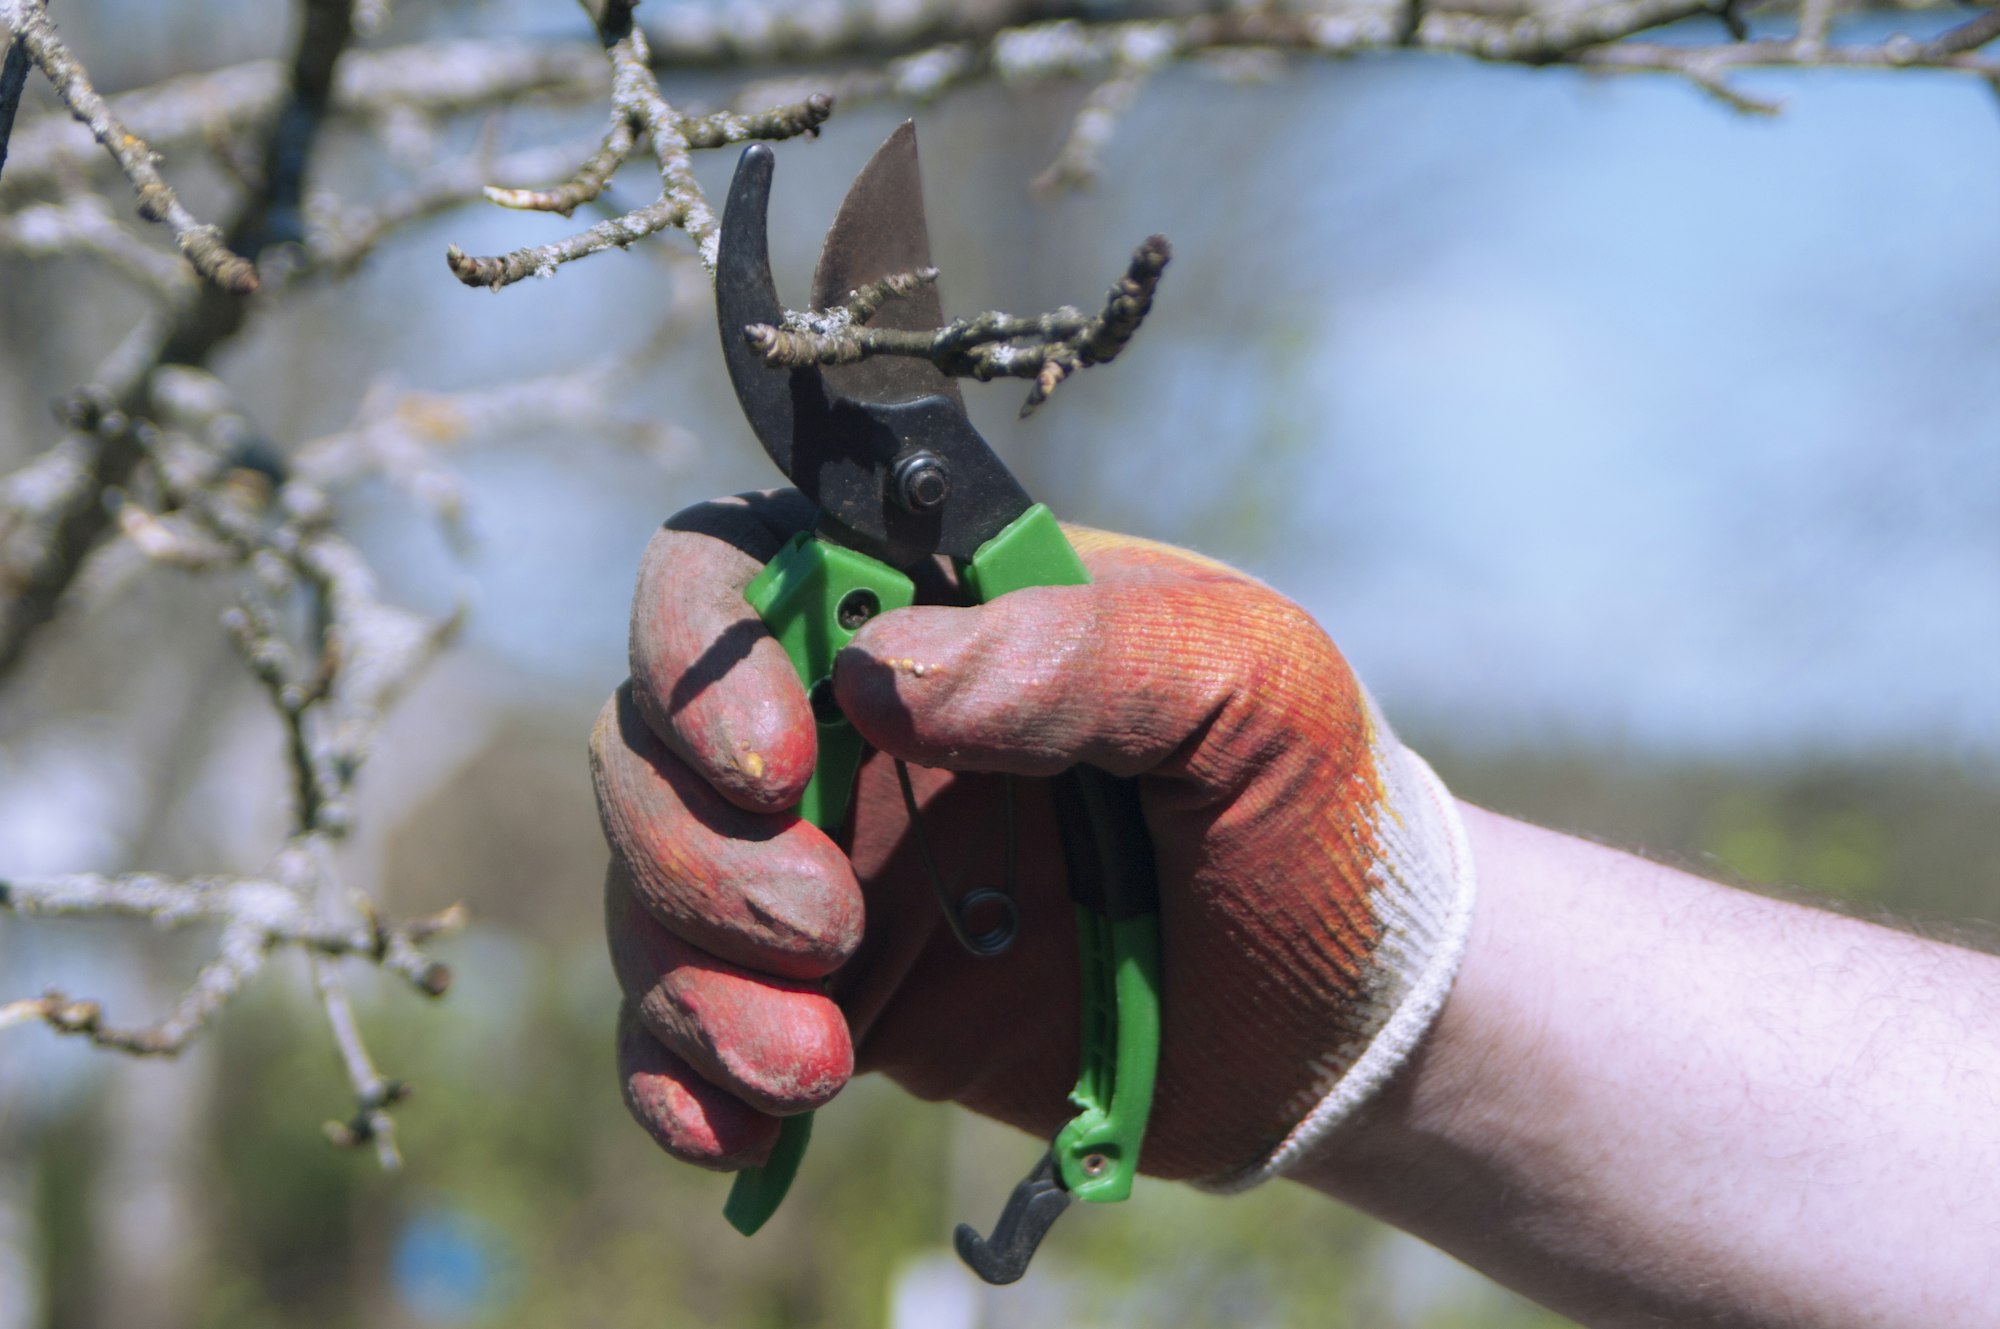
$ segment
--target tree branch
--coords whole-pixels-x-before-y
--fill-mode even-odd
[[[123,349],[101,378],[107,385],[79,395],[68,415],[72,433],[45,458],[26,467],[6,484],[7,503],[0,505],[0,679],[16,665],[33,634],[54,616],[63,594],[111,522],[104,495],[123,486],[146,448],[139,426],[155,409],[150,388],[160,365],[198,365],[243,325],[250,291],[208,284],[178,307],[151,357],[131,356]],[[268,221],[283,210],[286,172],[302,180],[304,155],[310,153],[326,85],[350,34],[351,0],[309,0],[294,65],[297,88],[266,134],[265,194],[246,201],[230,231],[233,240],[260,240],[269,232]],[[0,0],[16,8],[29,0]]]
[[[815,133],[832,112],[832,100],[821,93],[750,116],[722,113],[701,117],[681,116],[664,98],[654,75],[646,34],[632,22],[632,0],[608,0],[597,25],[612,71],[612,119],[603,144],[566,183],[546,192],[487,188],[487,197],[500,205],[569,213],[581,203],[595,198],[642,137],[650,142],[663,189],[657,200],[559,241],[490,257],[471,257],[456,245],[447,247],[447,265],[463,284],[496,290],[530,276],[550,277],[559,265],[613,248],[621,249],[662,229],[677,228],[687,231],[705,268],[713,274],[720,225],[693,174],[690,151],[754,139],[780,139]]]
[[[599,148],[561,185],[545,190],[485,186],[482,192],[489,201],[507,208],[556,212],[567,218],[579,206],[598,197],[620,165],[628,158],[638,141],[638,129],[632,117],[621,108],[614,110],[611,123]]]
[[[173,1055],[208,1024],[282,945],[310,958],[322,1004],[355,1084],[357,1112],[336,1139],[374,1143],[385,1167],[397,1163],[387,1110],[403,1091],[373,1071],[334,960],[364,958],[433,997],[448,989],[451,972],[423,953],[422,943],[464,923],[462,907],[397,925],[367,907],[359,924],[338,918],[343,896],[331,888],[331,846],[351,828],[350,794],[387,710],[457,624],[428,622],[380,600],[372,571],[355,548],[331,530],[332,499],[312,481],[293,477],[278,485],[246,449],[256,437],[214,379],[198,371],[162,369],[152,390],[161,418],[129,426],[155,479],[165,511],[157,517],[128,502],[119,509],[119,525],[149,557],[180,567],[235,567],[248,573],[246,594],[224,622],[246,665],[263,684],[283,725],[294,790],[291,831],[269,877],[212,877],[178,880],[145,873],[0,880],[0,907],[22,914],[144,919],[162,927],[202,923],[219,927],[215,951],[166,1015],[148,1026],[113,1025],[97,1003],[53,992],[0,1005],[0,1025],[34,1019],[104,1047],[138,1055]],[[299,605],[306,607],[304,641],[291,640],[282,624],[300,621]]]
[[[227,291],[245,295],[257,288],[256,268],[226,244],[218,227],[196,221],[155,167],[153,150],[120,122],[91,84],[83,66],[60,41],[39,0],[4,0],[4,19],[75,118],[88,126],[94,138],[114,159],[137,193],[139,215],[148,221],[163,222],[174,231],[176,242],[198,275]]]
[[[176,882],[140,874],[116,878],[79,875],[0,882],[0,906],[22,914],[142,918],[164,927],[205,921],[221,926],[215,952],[163,1018],[141,1027],[108,1023],[100,1002],[71,998],[57,989],[0,1005],[0,1027],[35,1020],[62,1034],[86,1037],[96,1046],[138,1056],[176,1056],[261,970],[273,949],[286,945],[309,953],[316,971],[332,972],[332,959],[358,955],[404,977],[426,996],[439,996],[450,986],[449,968],[423,956],[416,943],[461,927],[467,916],[461,906],[391,929],[338,931],[311,913],[297,890],[272,882],[238,878]],[[360,1040],[342,989],[332,995],[322,983],[321,994],[349,1065]],[[367,1121],[386,1123],[387,1098],[364,1106]],[[357,1095],[369,1100],[372,1077],[356,1080]],[[365,1138],[387,1137],[384,1129]]]
[[[1172,251],[1164,236],[1149,237],[1134,253],[1126,273],[1113,285],[1099,314],[1089,317],[1071,306],[1030,319],[990,311],[931,331],[865,327],[863,321],[883,299],[904,294],[936,278],[935,268],[892,277],[855,293],[847,306],[817,314],[790,314],[784,327],[756,323],[744,329],[744,336],[772,367],[845,364],[882,354],[928,360],[947,375],[985,380],[1005,376],[1036,380],[1020,414],[1030,415],[1070,373],[1115,359],[1143,322]]]

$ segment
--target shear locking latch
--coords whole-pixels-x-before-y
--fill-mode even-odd
[[[1045,1235],[1073,1199],[1062,1183],[1052,1148],[1014,1189],[996,1223],[991,1237],[982,1237],[970,1224],[960,1223],[954,1231],[954,1246],[961,1259],[988,1284],[1007,1285],[1021,1279]]]

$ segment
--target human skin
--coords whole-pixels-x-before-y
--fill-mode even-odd
[[[1865,922],[1744,892],[1466,805],[1463,811],[1481,877],[1473,935],[1453,991],[1430,1037],[1395,1082],[1293,1176],[1428,1240],[1491,1276],[1589,1326],[1992,1326],[2000,1312],[2000,959]]]
[[[1461,806],[1481,889],[1463,965],[1436,1025],[1388,1088],[1305,1158],[1292,1178],[1407,1229],[1587,1325],[1963,1325],[1992,1323],[2000,1266],[2000,961],[1880,927],[1738,892],[1611,850]],[[1075,976],[1050,827],[1030,781],[1021,830],[1023,910],[1037,925],[998,963],[955,952],[911,860],[892,775],[879,760],[862,778],[863,828],[847,855],[784,811],[811,769],[811,733],[798,683],[742,603],[741,586],[798,513],[783,498],[701,512],[650,550],[634,615],[634,683],[607,709],[593,744],[613,855],[605,902],[614,960],[629,1001],[620,1034],[621,1075],[633,1114],[676,1157],[725,1169],[761,1159],[783,1114],[824,1103],[859,1066],[1047,1135],[1075,1065]],[[1204,562],[1092,541],[1100,584],[976,610],[909,610],[869,625],[835,682],[849,714],[879,748],[928,765],[1042,774],[1084,758],[1131,773],[1173,759],[1195,787],[1170,794],[1197,831],[1160,839],[1169,1015],[1147,1169],[1197,1179],[1251,1163],[1275,1116],[1310,1104],[1311,1029],[1337,1030],[1352,1015],[1341,859],[1309,854],[1316,824],[1346,825],[1360,757],[1326,763],[1324,742],[1361,703],[1343,664],[1308,621],[1257,600],[1257,624],[1236,632],[1235,606],[1261,591]],[[989,777],[918,772],[933,840],[962,864],[999,858],[996,783]],[[1262,763],[1286,771],[1332,765],[1336,779],[1263,782]],[[1234,640],[1247,661],[1184,647]]]

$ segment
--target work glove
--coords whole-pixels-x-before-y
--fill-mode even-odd
[[[612,857],[605,893],[610,950],[625,1000],[619,1030],[619,1069],[630,1112],[676,1158],[727,1170],[762,1162],[784,1116],[821,1106],[858,1071],[880,1070],[922,1098],[953,1100],[1047,1139],[1067,1119],[1080,1048],[1078,947],[1047,778],[1081,762],[1138,779],[1158,867],[1162,937],[1162,1056],[1142,1170],[1233,1190],[1285,1170],[1370,1095],[1407,1055],[1441,1007],[1469,928],[1474,870],[1452,800],[1422,760],[1400,745],[1327,636],[1304,611],[1249,577],[1187,551],[1082,529],[1069,530],[1093,584],[1017,590],[981,607],[958,607],[945,569],[919,576],[919,604],[870,621],[836,661],[833,689],[840,707],[871,746],[842,842],[792,814],[816,761],[813,714],[791,663],[744,598],[744,588],[813,510],[790,492],[703,504],[673,518],[646,550],[633,611],[630,680],[604,709],[591,742],[597,798]],[[1013,947],[993,959],[970,955],[952,935],[924,861],[924,839],[949,896],[1005,884],[1012,777],[1020,927]],[[909,762],[922,823],[913,829],[891,757]]]

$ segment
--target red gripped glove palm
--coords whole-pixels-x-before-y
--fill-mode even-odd
[[[1299,608],[1246,576],[1184,551],[1091,531],[1070,532],[1094,584],[1021,590],[974,609],[921,604],[868,623],[837,661],[834,690],[842,709],[879,753],[863,767],[848,852],[789,811],[812,773],[816,742],[809,704],[786,656],[744,599],[744,587],[812,511],[795,493],[709,503],[682,513],[655,537],[644,558],[632,621],[632,680],[606,707],[593,737],[593,774],[612,859],[605,895],[611,952],[626,1002],[620,1030],[620,1071],[631,1112],[675,1157],[721,1169],[761,1162],[784,1115],[822,1105],[857,1071],[880,1070],[923,1097],[953,1100],[1046,1137],[1065,1120],[1079,1057],[1078,948],[1046,782],[1018,780],[1020,932],[1002,957],[974,958],[954,940],[934,898],[887,754],[914,764],[925,830],[951,893],[1000,884],[1007,847],[1000,774],[1045,778],[1079,762],[1138,777],[1160,874],[1163,1050],[1143,1169],[1229,1188],[1281,1170],[1392,1071],[1436,1013],[1463,945],[1471,898],[1470,864],[1449,798],[1421,762],[1397,743],[1323,631]],[[919,596],[951,597],[942,575]]]

